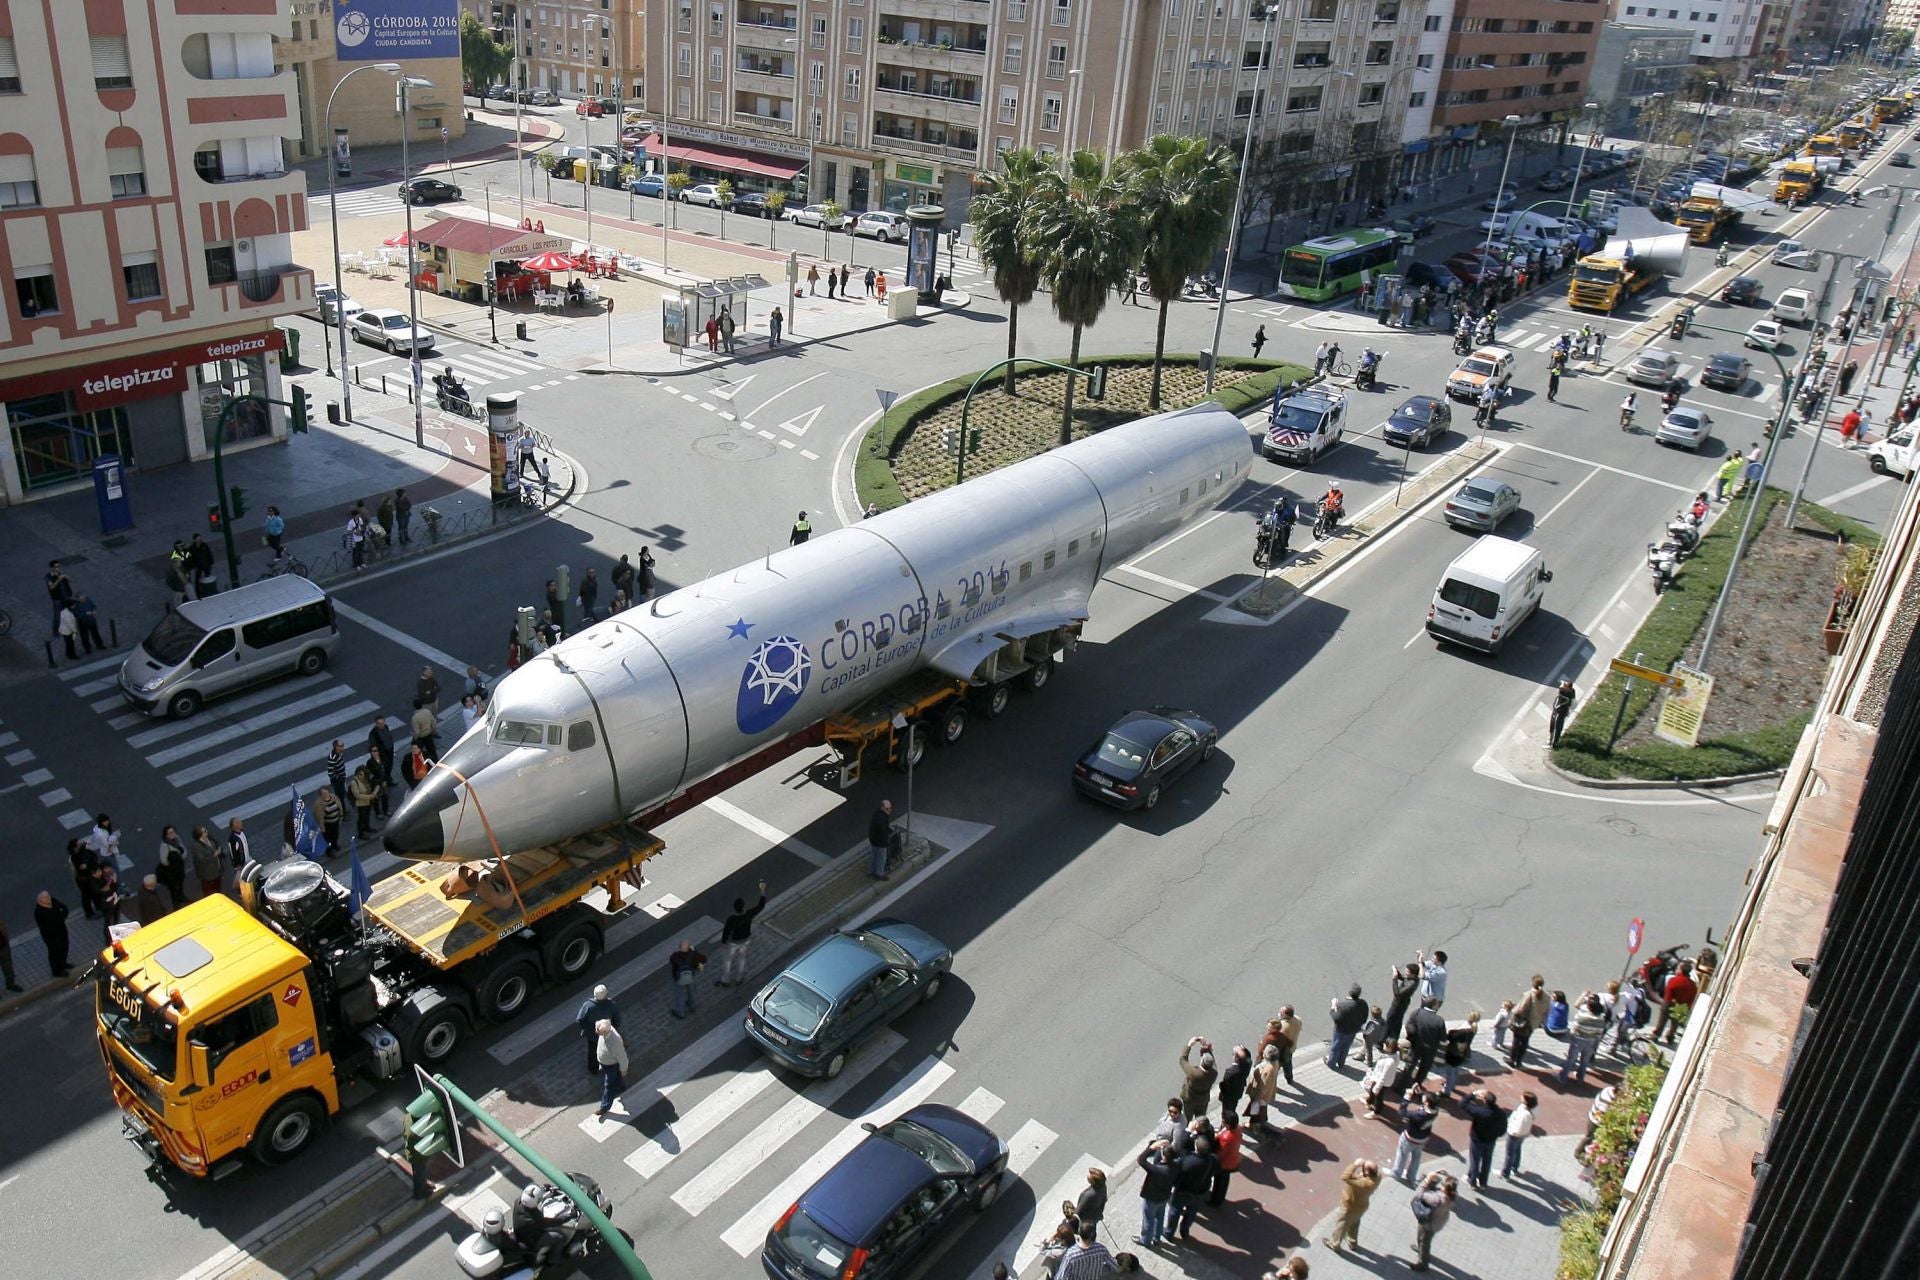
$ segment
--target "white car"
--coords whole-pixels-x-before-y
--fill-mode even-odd
[[[1777,351],[1786,337],[1782,324],[1772,319],[1763,319],[1753,324],[1746,332],[1744,345],[1769,351]]]
[[[825,204],[810,204],[802,207],[791,208],[786,211],[786,218],[795,224],[832,230],[843,229],[848,219],[844,213],[835,213],[829,218]]]
[[[314,288],[317,315],[323,324],[336,325],[342,311],[349,320],[363,311],[364,307],[350,296],[337,292],[332,283],[317,283]],[[335,306],[336,298],[340,300],[338,310]]]
[[[1636,355],[1627,366],[1625,373],[1626,380],[1632,383],[1665,389],[1678,380],[1680,366],[1678,358],[1672,353],[1653,348],[1646,348]]]
[[[435,345],[434,334],[413,328],[406,313],[393,309],[362,310],[351,318],[348,326],[356,339],[367,344],[382,347],[394,354],[431,351]]]
[[[1655,430],[1654,437],[1657,443],[1674,445],[1698,451],[1704,446],[1710,434],[1711,418],[1705,411],[1685,405],[1676,405]]]
[[[908,222],[902,215],[884,211],[874,211],[861,214],[855,223],[854,234],[858,236],[868,236],[877,240],[897,242],[905,242],[908,235]]]
[[[704,183],[686,187],[680,197],[682,202],[707,206],[711,208],[720,208],[723,202],[716,184]]]

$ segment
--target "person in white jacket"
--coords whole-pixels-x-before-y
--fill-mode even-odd
[[[596,1059],[599,1064],[602,1078],[602,1096],[596,1116],[603,1117],[609,1114],[615,1097],[624,1089],[624,1078],[629,1062],[623,1039],[610,1020],[602,1019],[595,1023],[596,1043]]]

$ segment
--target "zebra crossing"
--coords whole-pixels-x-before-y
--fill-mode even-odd
[[[309,192],[309,224],[318,225],[329,219],[331,208],[336,206],[341,217],[369,217],[402,212],[403,206],[396,191],[388,187],[380,187],[337,193],[331,206],[326,191]]]
[[[476,405],[480,407],[482,394],[522,395],[579,380],[580,374],[562,372],[523,356],[493,347],[455,341],[440,346],[430,356],[422,355],[423,377],[429,376],[444,366],[451,365],[471,394]],[[355,362],[364,375],[405,373],[410,367],[410,357],[387,355]],[[504,389],[498,384],[510,384],[510,389]]]

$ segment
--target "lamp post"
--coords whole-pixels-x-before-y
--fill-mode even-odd
[[[1206,368],[1205,394],[1210,397],[1214,387],[1237,243],[1242,208],[1249,182],[1251,155],[1258,114],[1253,108],[1258,101],[1258,90],[1255,102],[1251,102],[1230,223],[1212,342],[1211,355]],[[1272,55],[1270,25],[1277,11],[1259,4],[1250,7],[1247,22],[1262,24],[1262,72]]]
[[[486,280],[490,342],[498,346],[497,326],[495,312],[495,261],[489,247]],[[491,189],[494,184],[493,179],[487,179],[483,184],[487,224],[490,230],[494,226],[491,214]]]
[[[421,369],[415,247],[412,232],[412,199],[404,199],[409,320],[411,332],[410,358],[416,446],[424,447],[423,373]],[[409,142],[411,129],[410,94],[414,88],[432,88],[432,81],[420,77],[404,76],[397,81],[397,97],[402,126],[402,190],[411,176]]]
[[[1649,134],[1641,150],[1641,158],[1635,175],[1634,186],[1637,190],[1644,185],[1645,167],[1653,146],[1654,141],[1651,128]],[[1667,95],[1663,92],[1655,92],[1649,96],[1647,109],[1642,112],[1642,118],[1656,114]]]
[[[1568,197],[1567,208],[1569,215],[1572,215],[1577,199],[1578,188],[1584,173],[1584,163],[1592,143],[1593,131],[1589,128],[1586,135],[1587,141],[1582,147]],[[1583,114],[1597,110],[1600,104],[1588,102],[1583,105]]]
[[[1690,166],[1693,162],[1696,146],[1707,130],[1711,117],[1711,111],[1714,95],[1721,86],[1717,80],[1708,80],[1706,84],[1707,94],[1702,107],[1700,123],[1690,134],[1687,159],[1683,168]]]
[[[1518,135],[1518,127],[1523,121],[1523,117],[1516,115],[1506,115],[1502,121],[1509,131],[1509,143],[1495,196],[1496,205],[1502,204],[1501,197],[1506,185],[1515,142]],[[1495,216],[1489,219],[1489,224],[1483,246],[1482,255],[1490,251],[1491,243],[1498,214],[1497,209]]]
[[[335,299],[334,323],[337,327],[340,347],[340,377],[343,413],[347,422],[352,420],[350,366],[343,286],[336,190],[337,159],[330,153],[327,164]],[[324,113],[323,134],[331,147],[333,136],[331,117],[335,96],[346,81],[363,71],[378,70],[396,76],[401,70],[400,63],[384,62],[356,67],[341,77],[329,94]]]

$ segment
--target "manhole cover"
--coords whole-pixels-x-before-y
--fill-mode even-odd
[[[716,433],[695,439],[693,446],[700,455],[720,461],[755,461],[763,459],[777,452],[774,445],[755,436],[727,433]]]
[[[1611,817],[1605,820],[1605,824],[1616,833],[1631,838],[1637,838],[1643,834],[1641,828],[1635,823],[1627,819],[1619,817]]]

